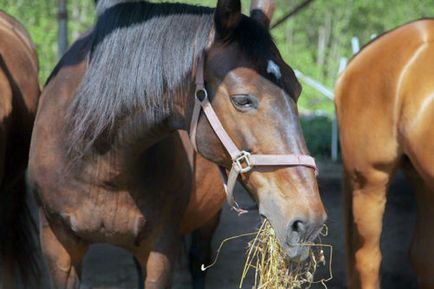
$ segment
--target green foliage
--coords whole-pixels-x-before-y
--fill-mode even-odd
[[[58,60],[57,44],[58,28],[57,18],[58,12],[57,10],[58,0],[0,0],[0,9],[13,16],[19,20],[25,27],[30,34],[38,52],[40,67],[40,80],[42,84],[51,72]],[[68,20],[69,32],[69,39],[75,39],[83,32],[92,25],[94,17],[94,2],[91,0],[69,0],[68,3],[69,22]]]
[[[375,0],[316,0],[309,6],[280,26],[272,32],[279,48],[285,60],[294,68],[299,70],[324,84],[326,87],[333,88],[336,80],[341,56],[351,57],[351,38],[357,35],[360,39],[360,43],[364,44],[370,41],[371,35],[378,35],[397,26],[422,17],[434,16],[434,6],[431,0],[418,0],[414,1],[398,0],[379,1]],[[40,78],[42,83],[52,70],[58,59],[57,50],[57,0],[0,0],[0,8],[19,19],[29,31],[36,45],[40,59],[41,69]],[[69,38],[71,42],[94,23],[94,0],[68,0],[69,26]],[[305,84],[299,106],[305,111],[321,110],[330,113],[334,110],[330,101],[310,87]],[[277,19],[303,1],[276,0],[277,6],[275,19]],[[209,6],[215,6],[216,0],[169,0],[168,2],[184,2]],[[243,10],[247,14],[250,5],[250,1],[242,0]]]
[[[316,0],[310,6],[288,21],[273,33],[284,58],[290,65],[324,84],[326,87],[333,88],[338,76],[338,70],[341,57],[352,57],[351,38],[355,36],[359,37],[361,45],[368,43],[373,35],[379,35],[389,30],[406,23],[420,18],[434,16],[434,6],[432,0],[419,0],[415,1],[395,0],[382,1],[374,0]],[[300,102],[301,107],[310,110],[324,110],[330,113],[334,110],[331,102],[311,88],[304,85],[304,92]],[[279,8],[276,13],[277,17],[290,7],[284,4],[289,2],[285,0],[276,0]]]
[[[331,146],[331,131],[332,123],[330,118],[326,116],[311,116],[307,117],[301,117],[301,124],[308,149],[313,156],[323,158],[327,158],[330,156]]]

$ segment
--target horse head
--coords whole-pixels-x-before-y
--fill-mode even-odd
[[[295,76],[294,71],[283,60],[269,33],[269,26],[274,10],[274,1],[259,0],[252,2],[250,18],[241,13],[241,4],[239,0],[219,0],[214,15],[214,27],[209,46],[206,50],[203,63],[205,92],[216,115],[234,146],[247,155],[268,155],[279,156],[286,155],[306,157],[308,153],[300,125],[296,102],[301,92],[301,87]],[[301,244],[316,238],[327,217],[320,197],[314,169],[307,165],[273,165],[272,161],[267,166],[251,166],[244,154],[238,162],[241,168],[249,168],[240,172],[240,179],[258,205],[261,216],[269,220],[275,231],[282,248],[292,257],[304,257],[307,251]],[[195,140],[199,153],[228,170],[233,169],[235,160],[213,128],[210,119],[203,114],[198,118]],[[201,73],[200,62],[196,69],[196,74]]]

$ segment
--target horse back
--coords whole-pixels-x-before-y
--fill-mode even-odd
[[[1,41],[0,46],[0,88],[2,95],[0,102],[0,120],[3,127],[7,126],[8,133],[17,135],[19,140],[26,140],[27,150],[30,140],[30,136],[37,107],[40,90],[38,79],[38,62],[33,44],[24,28],[15,19],[0,11],[0,37]]]
[[[14,33],[19,39],[27,49],[29,54],[31,57],[33,61],[33,65],[35,65],[38,71],[38,58],[36,53],[36,49],[34,44],[31,40],[31,38],[29,34],[25,28],[14,18],[11,16],[0,10],[0,26],[14,32]]]

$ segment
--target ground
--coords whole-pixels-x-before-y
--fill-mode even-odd
[[[410,289],[417,288],[414,275],[411,270],[407,258],[407,251],[411,238],[411,234],[414,221],[415,203],[410,188],[406,183],[402,175],[398,174],[394,180],[389,195],[384,223],[385,231],[382,238],[382,245],[384,256],[382,271],[383,289]],[[322,241],[332,245],[334,249],[333,260],[333,269],[334,279],[327,283],[328,289],[345,289],[345,266],[343,238],[343,219],[341,191],[341,165],[323,161],[320,165],[319,183],[322,197],[328,212],[328,217],[329,236]],[[82,289],[132,289],[137,288],[137,277],[132,259],[125,251],[105,245],[93,246],[85,261]],[[241,271],[243,267],[245,250],[248,238],[241,238],[229,242],[225,245],[215,266],[208,270],[207,289],[225,289],[238,288]],[[214,238],[214,248],[215,250],[223,239],[240,234],[254,231],[259,219],[255,212],[239,217],[225,206],[221,222]],[[186,266],[185,256],[179,263],[174,283],[174,289],[190,289],[190,279]],[[247,204],[251,202],[246,193],[239,189],[236,195],[242,204]],[[247,283],[243,288],[251,288],[251,283]],[[323,288],[323,285],[316,285],[311,288]]]

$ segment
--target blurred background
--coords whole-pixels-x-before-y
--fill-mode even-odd
[[[304,75],[312,85],[307,84],[302,77],[303,91],[299,106],[303,116],[303,126],[310,151],[317,157],[326,158],[331,157],[332,149],[332,125],[334,109],[331,99],[333,88],[339,74],[339,70],[358,48],[367,43],[374,37],[386,31],[413,20],[434,15],[434,5],[432,0],[389,0],[385,1],[369,0],[276,0],[276,10],[274,23],[286,16],[291,15],[271,30],[284,59],[289,65]],[[40,82],[44,82],[59,58],[58,40],[59,34],[59,19],[67,15],[67,43],[71,43],[92,26],[95,20],[95,5],[93,0],[0,0],[0,9],[18,18],[29,31],[36,45],[40,62]],[[216,0],[184,0],[171,2],[184,2],[198,5],[215,6]],[[251,0],[242,0],[244,12],[248,13]],[[60,9],[66,4],[66,14]]]

